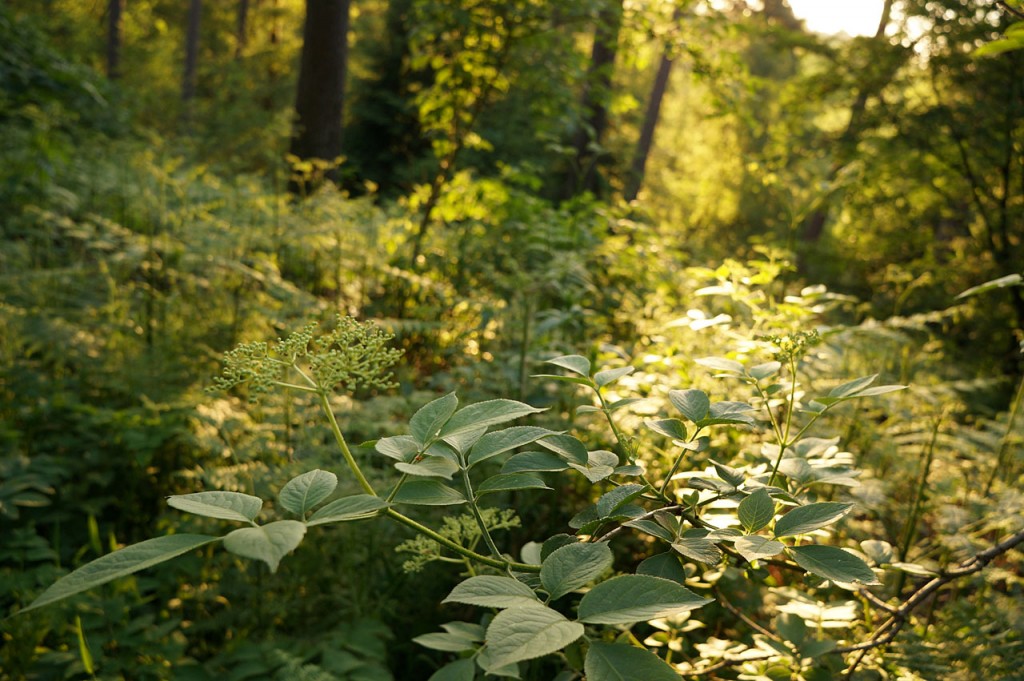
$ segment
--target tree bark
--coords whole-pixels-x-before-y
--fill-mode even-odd
[[[291,154],[301,159],[322,159],[331,161],[340,156],[342,149],[342,118],[344,105],[348,50],[348,39],[350,0],[306,0],[306,16],[303,34],[303,43],[295,109],[297,117],[290,148]],[[328,178],[334,180],[338,173],[328,171]]]
[[[186,50],[182,86],[182,100],[187,103],[194,98],[196,89],[196,79],[201,19],[202,0],[191,0],[189,6],[186,35]]]
[[[108,23],[107,46],[107,75],[110,80],[117,80],[121,74],[121,55],[124,0],[108,0]]]
[[[661,57],[649,100],[637,145],[630,169],[628,182],[624,194],[624,199],[628,202],[635,200],[644,180],[646,165],[653,142],[654,134],[659,118],[661,105],[666,91],[673,63],[673,59],[667,50]]]
[[[236,39],[235,58],[240,59],[247,45],[248,27],[249,0],[239,0],[237,8],[236,21]]]

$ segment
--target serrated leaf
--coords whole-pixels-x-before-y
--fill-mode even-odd
[[[421,445],[412,436],[394,436],[379,439],[373,447],[378,453],[398,461],[406,462],[410,462],[420,453]]]
[[[611,567],[613,560],[611,549],[605,541],[596,543],[575,543],[564,546],[554,551],[544,559],[540,574],[541,583],[552,599],[556,599],[591,582]]]
[[[708,415],[710,408],[710,400],[707,394],[700,390],[694,389],[686,390],[673,390],[669,392],[669,398],[671,403],[682,413],[685,418],[694,423],[698,423]]]
[[[440,436],[446,439],[459,434],[504,423],[532,414],[544,411],[544,409],[539,409],[518,401],[505,399],[497,399],[477,403],[469,405],[457,411],[447,422],[440,432]]]
[[[486,644],[489,654],[485,671],[490,672],[496,668],[526,660],[537,658],[558,651],[579,639],[584,633],[584,626],[578,622],[572,622],[556,611],[538,604],[533,606],[509,608],[498,613],[487,628]]]
[[[804,534],[833,523],[848,513],[853,507],[853,503],[827,502],[821,502],[794,508],[790,510],[777,521],[774,530],[775,537],[783,537]]]
[[[738,514],[741,524],[748,533],[756,532],[770,523],[774,516],[775,506],[770,494],[764,488],[760,488],[742,500],[738,507]]]
[[[749,371],[749,375],[758,380],[762,380],[778,372],[781,368],[781,363],[777,361],[771,361],[752,367]]]
[[[807,545],[808,546],[788,547],[788,551],[796,563],[809,572],[826,579],[841,583],[857,583],[867,585],[879,584],[871,568],[861,559],[853,554],[836,547],[817,545]]]
[[[710,565],[715,565],[721,561],[722,554],[719,548],[711,541],[705,538],[697,537],[684,537],[675,540],[672,544],[672,548],[685,557]]]
[[[685,441],[687,437],[687,433],[685,425],[678,419],[670,418],[672,419],[648,420],[644,422],[647,427],[656,432],[671,439]]]
[[[625,524],[628,526],[634,528],[663,540],[671,543],[675,538],[674,534],[656,522],[644,519],[632,521]]]
[[[427,681],[474,681],[476,670],[476,662],[471,658],[456,660],[445,665],[432,674]]]
[[[707,357],[694,360],[697,364],[717,371],[721,371],[731,373],[740,374],[744,373],[744,366],[739,362],[719,357]]]
[[[511,577],[491,575],[482,575],[471,577],[456,585],[442,603],[454,602],[484,607],[503,608],[540,603],[535,593],[529,586]]]
[[[593,641],[590,645],[585,659],[584,670],[588,681],[679,681],[680,675],[661,658],[646,649],[624,644],[615,644]]]
[[[591,365],[588,359],[579,355],[566,355],[547,360],[546,363],[555,365],[573,372],[584,377],[589,377]]]
[[[472,650],[476,647],[474,643],[444,632],[434,632],[412,638],[412,641],[417,644],[430,649],[448,652],[460,652]]]
[[[686,572],[680,562],[677,554],[671,551],[654,555],[642,561],[637,567],[636,574],[658,577],[682,584],[687,578]]]
[[[168,505],[179,510],[198,515],[214,518],[247,522],[252,522],[260,512],[263,502],[260,498],[242,493],[223,491],[209,491],[183,495],[177,495],[166,498]]]
[[[620,575],[597,585],[581,598],[578,608],[579,621],[592,624],[626,624],[684,613],[700,607],[712,601],[701,597],[673,581],[646,575]]]
[[[587,465],[589,458],[588,452],[585,445],[576,438],[566,434],[559,434],[537,441],[537,444],[555,453],[569,463],[574,463],[580,465]]]
[[[782,542],[775,541],[759,535],[751,535],[736,539],[734,543],[735,549],[747,560],[752,562],[758,560],[771,558],[777,555],[786,547]]]
[[[478,487],[476,493],[477,498],[481,497],[486,494],[502,491],[510,491],[528,489],[551,489],[542,478],[532,473],[504,473],[493,476],[483,481]]]
[[[612,369],[600,371],[595,374],[593,378],[594,382],[599,388],[610,384],[627,375],[631,374],[635,371],[635,367],[622,367],[620,368]]]
[[[440,456],[425,456],[420,461],[413,463],[398,462],[393,465],[399,471],[406,474],[421,477],[437,477],[447,479],[451,479],[455,472],[459,471],[459,466],[448,458]]]
[[[227,550],[240,556],[263,561],[267,564],[272,572],[276,572],[281,559],[300,544],[306,531],[306,525],[298,521],[290,520],[280,520],[258,527],[244,528],[235,530],[224,537],[224,545]]]
[[[596,503],[597,511],[600,518],[606,518],[611,516],[618,509],[640,495],[646,489],[646,485],[634,484],[627,484],[615,488],[601,496]]]
[[[562,459],[556,455],[549,452],[532,451],[516,454],[509,458],[502,467],[501,472],[506,473],[531,472],[555,472],[568,469],[569,465]]]
[[[487,426],[464,430],[443,437],[443,443],[459,453],[464,454],[469,451],[484,436],[487,431]]]
[[[303,517],[310,510],[332,494],[338,483],[337,476],[333,473],[317,469],[295,477],[283,486],[279,494],[279,501],[282,507],[294,514]]]
[[[440,430],[454,413],[458,406],[458,397],[452,392],[436,399],[425,405],[416,412],[409,422],[411,435],[420,443],[425,444],[437,436]]]
[[[379,497],[367,494],[360,494],[338,499],[329,503],[315,512],[305,524],[311,526],[361,519],[375,515],[381,510],[389,506],[387,502]]]
[[[49,587],[28,606],[19,611],[23,613],[47,605],[166,561],[220,539],[214,536],[190,534],[176,534],[147,540],[121,549],[93,560],[60,579]]]
[[[528,426],[521,426],[507,428],[486,434],[471,448],[468,461],[470,467],[490,458],[502,454],[518,447],[533,443],[545,437],[557,434],[553,431],[544,428]]]
[[[393,503],[400,504],[439,506],[461,504],[466,502],[466,498],[458,491],[436,480],[426,479],[424,480],[413,480],[405,482],[393,499]]]

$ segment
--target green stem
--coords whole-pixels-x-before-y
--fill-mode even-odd
[[[394,498],[397,494],[402,486],[408,478],[408,473],[403,473],[400,478],[385,500],[389,503],[392,502]]]
[[[330,404],[328,392],[320,390],[319,395],[321,408],[327,417],[331,430],[346,462],[359,484],[365,492],[373,496],[378,496],[375,490],[363,474],[350,449],[343,435]]]
[[[1004,469],[1007,464],[1006,459],[1010,451],[1010,442],[1013,432],[1015,422],[1021,410],[1021,404],[1024,399],[1024,377],[1022,377],[1017,389],[1008,419],[1006,429],[1001,441],[996,463],[993,469],[984,489],[984,496],[988,496],[995,481],[1000,471]],[[1007,475],[1006,479],[1010,479]]]
[[[522,563],[501,559],[501,560],[482,555],[472,551],[444,536],[389,507],[384,513],[388,516],[460,555],[479,563],[504,570],[513,570],[521,572],[540,573],[541,566]]]
[[[902,544],[900,548],[900,560],[905,562],[915,535],[918,521],[927,487],[927,483],[934,456],[935,447],[942,419],[938,417],[934,424],[924,463],[922,467],[921,474],[916,488],[914,501],[904,529],[904,535]],[[895,592],[898,597],[906,581],[906,573],[901,570]]]
[[[602,412],[605,416],[616,440],[621,464],[632,463],[628,447],[623,436],[618,428],[611,415],[611,411],[599,387],[595,384],[591,383],[596,393],[601,405]],[[641,473],[640,478],[649,488],[657,493],[665,503],[673,503],[665,494],[664,487],[659,493],[653,483],[647,478],[645,473]],[[678,459],[676,465],[680,462]],[[681,454],[680,459],[684,456]]]
[[[490,535],[485,522],[477,504],[469,475],[468,468],[463,466],[461,469],[463,484],[470,507],[473,515],[481,532],[481,534],[489,550],[494,557],[501,559],[502,555]]]

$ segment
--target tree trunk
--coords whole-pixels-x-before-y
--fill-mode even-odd
[[[306,0],[306,17],[304,27],[300,69],[295,106],[297,117],[290,149],[292,155],[301,159],[321,159],[332,161],[341,155],[342,147],[342,122],[347,64],[350,0]],[[338,173],[329,171],[327,177],[334,180]],[[292,186],[294,192],[301,187]]]
[[[236,41],[235,58],[240,59],[247,44],[249,0],[239,0],[237,8],[236,21]]]
[[[628,181],[624,194],[624,199],[628,202],[635,200],[644,180],[646,165],[653,142],[654,134],[658,122],[662,100],[666,91],[672,66],[673,60],[667,51],[662,54],[649,99],[636,149],[630,169]]]
[[[591,57],[582,98],[583,119],[572,140],[574,152],[573,164],[567,174],[562,198],[570,198],[584,191],[601,194],[601,183],[597,165],[600,159],[599,147],[608,124],[608,104],[612,89],[612,81],[623,12],[623,0],[606,0],[606,4],[598,14]]]
[[[107,74],[109,79],[114,80],[118,79],[121,74],[122,23],[124,4],[124,0],[108,0],[108,13],[107,58]]]
[[[202,0],[191,0],[189,6],[186,36],[186,50],[182,86],[182,100],[186,103],[190,102],[195,96],[199,41]]]

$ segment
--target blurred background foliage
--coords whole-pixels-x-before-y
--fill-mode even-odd
[[[622,426],[638,434],[647,465],[661,471],[673,458],[641,422],[664,412],[668,390],[695,386],[729,399],[748,399],[691,361],[707,355],[763,357],[762,335],[820,329],[825,341],[805,362],[809,387],[876,372],[910,391],[833,417],[838,451],[864,471],[852,494],[860,509],[842,528],[850,539],[885,538],[908,560],[934,568],[966,557],[1022,523],[1020,386],[1024,288],[1011,286],[956,300],[965,289],[1024,269],[1024,51],[974,57],[1013,21],[1012,9],[987,0],[895,0],[875,36],[826,36],[809,32],[783,0],[759,3],[584,0],[351,0],[342,158],[287,160],[305,8],[298,0],[200,2],[194,94],[181,94],[189,5],[167,0],[7,0],[0,10],[0,609],[11,614],[66,571],[118,546],[192,523],[166,510],[162,497],[207,487],[273,495],[274,480],[339,462],[308,403],[281,398],[250,408],[234,397],[205,393],[223,350],[341,312],[382,321],[405,351],[397,392],[364,395],[338,406],[341,423],[354,442],[400,433],[406,418],[432,397],[457,388],[463,402],[504,396],[551,408],[539,421],[566,430],[580,401],[562,386],[532,378],[545,358],[577,352],[600,364],[634,366],[619,395],[648,398],[622,413]],[[205,552],[78,597],[71,605],[0,622],[0,679],[427,679],[441,658],[408,642],[450,618],[435,607],[457,577],[434,565],[407,575],[392,548],[409,537],[401,530],[356,522],[306,544],[274,574],[224,553]],[[942,596],[889,647],[871,653],[858,679],[1016,679],[1024,657],[1020,562],[1009,559]],[[565,483],[556,498],[527,493],[508,499],[522,519],[510,535],[523,543],[563,526],[588,493]],[[753,632],[729,611],[711,606],[681,634],[667,625],[650,639],[689,657]],[[755,596],[744,575],[726,571],[717,587],[756,621],[794,612],[813,622],[780,583],[767,600]],[[714,442],[715,459],[740,466],[761,449],[758,433],[733,433]],[[595,448],[613,445],[595,416],[580,416],[573,432]],[[657,133],[637,177],[638,142],[653,113]],[[121,12],[116,68],[111,69],[108,22],[116,6]],[[852,639],[868,630],[854,613],[836,620]],[[709,465],[705,452],[686,463],[695,472]],[[751,666],[738,678],[776,678]],[[652,112],[660,68],[668,72]],[[378,552],[393,557],[360,570]]]

